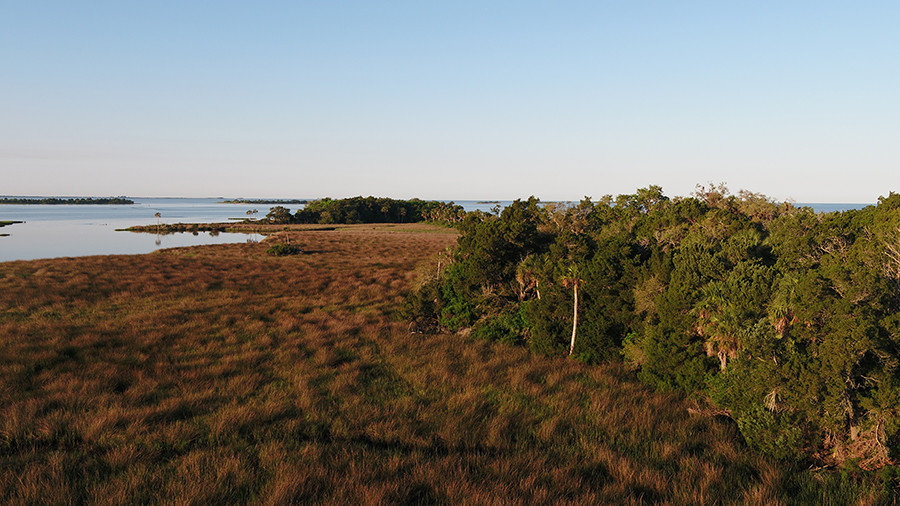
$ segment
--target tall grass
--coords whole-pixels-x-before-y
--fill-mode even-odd
[[[394,315],[418,265],[454,242],[453,234],[421,226],[389,228],[365,226],[326,231],[286,231],[279,239],[301,246],[305,254],[283,257],[265,255],[266,244],[219,245],[167,250],[149,255],[92,257],[0,263],[0,502],[13,504],[234,503],[410,503],[556,504],[891,503],[879,480],[786,468],[747,449],[728,420],[688,413],[695,405],[681,397],[650,393],[619,366],[589,367],[571,360],[538,358],[519,348],[450,336],[413,335]]]

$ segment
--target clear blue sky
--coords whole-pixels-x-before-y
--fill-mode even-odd
[[[669,196],[690,194],[697,183],[726,182],[734,192],[741,188],[802,202],[871,202],[900,186],[900,2],[485,1],[301,1],[295,2],[45,1],[4,1],[0,20],[0,194],[79,195],[303,197],[367,195],[448,199],[506,199],[534,195],[549,200],[634,192],[636,188],[658,183]]]

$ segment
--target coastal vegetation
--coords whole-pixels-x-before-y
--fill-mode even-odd
[[[148,233],[164,234],[182,233],[186,232],[191,233],[208,232],[214,235],[223,232],[229,232],[234,230],[235,225],[227,223],[183,223],[163,224],[158,222],[157,224],[149,225],[138,225],[122,229],[115,229],[119,231],[141,232]]]
[[[612,328],[625,307],[650,308],[649,295],[618,307],[612,294],[598,302],[598,279],[607,294],[617,287],[609,267],[622,264],[611,254],[588,263],[563,263],[553,277],[542,277],[540,258],[507,264],[526,245],[542,253],[585,250],[577,242],[557,244],[554,228],[578,216],[578,206],[541,205],[535,199],[516,203],[499,215],[471,214],[456,229],[419,223],[332,225],[267,224],[270,235],[264,242],[168,249],[153,254],[0,262],[0,500],[9,504],[238,503],[418,504],[422,503],[585,504],[890,504],[898,490],[900,474],[892,464],[873,472],[847,462],[836,470],[776,456],[742,434],[746,427],[702,392],[676,388],[650,389],[639,368],[641,347],[604,346],[598,330]],[[451,272],[473,270],[511,276],[509,304],[539,301],[558,305],[559,319],[521,337],[512,330],[534,325],[531,310],[492,313],[492,294],[506,288],[486,285],[471,298],[472,325],[450,325],[464,310],[444,311],[458,285],[446,284]],[[303,254],[276,256],[265,252],[279,243],[301,246]],[[596,320],[601,301],[612,322],[602,327]],[[401,309],[421,315],[412,324],[397,317]],[[770,203],[780,216],[806,212]],[[572,322],[575,286],[578,290],[577,329]],[[576,238],[589,236],[589,227],[573,226]],[[649,294],[666,293],[654,283],[642,288]],[[443,290],[430,301],[423,296],[437,285]],[[572,360],[567,354],[574,334],[576,338]],[[592,358],[590,349],[611,350]],[[262,224],[230,225],[254,230]],[[633,333],[622,341],[641,343]]]
[[[634,371],[643,383],[660,392],[679,392],[707,405],[709,411],[732,419],[748,445],[781,461],[865,471],[883,468],[896,474],[900,435],[900,197],[894,193],[861,210],[820,214],[744,191],[732,196],[723,185],[709,185],[689,197],[669,199],[659,187],[640,188],[635,194],[543,206],[534,198],[514,202],[498,215],[470,213],[461,224],[458,246],[407,301],[406,312],[418,329],[469,334],[476,338],[525,346],[542,356],[572,355],[587,364],[621,363]]]
[[[50,197],[5,197],[0,199],[0,205],[4,204],[9,205],[130,205],[135,203],[131,200],[123,197],[98,198],[88,197],[64,198]]]
[[[301,247],[293,244],[287,243],[275,243],[268,247],[265,252],[270,255],[275,256],[281,256],[294,255],[301,254],[303,251]]]
[[[220,233],[253,233],[270,234],[288,229],[305,230],[335,230],[337,226],[305,225],[295,225],[287,226],[283,224],[273,223],[263,220],[256,221],[251,219],[245,219],[239,222],[209,223],[182,223],[139,225],[115,230],[140,233],[151,233],[163,235],[178,233],[194,233],[207,232],[213,235]]]
[[[388,198],[360,197],[341,199],[325,198],[312,201],[292,215],[287,208],[279,206],[272,208],[265,219],[270,223],[337,224],[382,223],[412,223],[424,221],[451,224],[460,222],[466,214],[462,206],[451,203],[415,199],[409,200],[397,200]]]
[[[229,204],[268,204],[291,205],[300,205],[307,204],[309,201],[305,199],[230,199],[221,201],[218,203]]]
[[[247,211],[247,217],[231,223],[185,223],[161,224],[158,215],[156,225],[138,225],[119,230],[124,231],[166,234],[187,232],[191,233],[206,232],[214,233],[227,232],[252,232],[265,233],[284,229],[273,225],[336,225],[402,223],[417,223],[424,222],[447,225],[453,225],[462,221],[466,214],[462,206],[451,203],[415,199],[409,200],[398,200],[387,198],[378,198],[369,196],[334,200],[327,198],[309,202],[304,208],[293,213],[287,208],[281,205],[272,207],[263,219],[253,219],[256,210]]]

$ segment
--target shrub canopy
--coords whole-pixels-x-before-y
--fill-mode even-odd
[[[748,444],[780,458],[830,463],[853,462],[864,470],[881,467],[896,459],[900,444],[900,197],[892,193],[865,209],[828,213],[777,203],[761,195],[744,191],[732,196],[724,186],[701,187],[692,197],[671,199],[654,185],[631,194],[572,204],[542,204],[533,197],[515,202],[498,214],[470,213],[458,224],[461,234],[451,262],[443,265],[441,273],[409,296],[406,313],[423,328],[470,329],[474,337],[520,343],[543,355],[567,353],[572,327],[573,292],[566,284],[566,272],[579,272],[579,318],[574,355],[585,362],[625,360],[645,383],[659,390],[682,391],[708,400],[735,419]]]

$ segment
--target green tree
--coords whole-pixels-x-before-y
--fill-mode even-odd
[[[282,206],[276,206],[272,208],[271,207],[269,212],[266,217],[267,222],[277,224],[286,224],[292,222],[292,216],[289,210]]]

